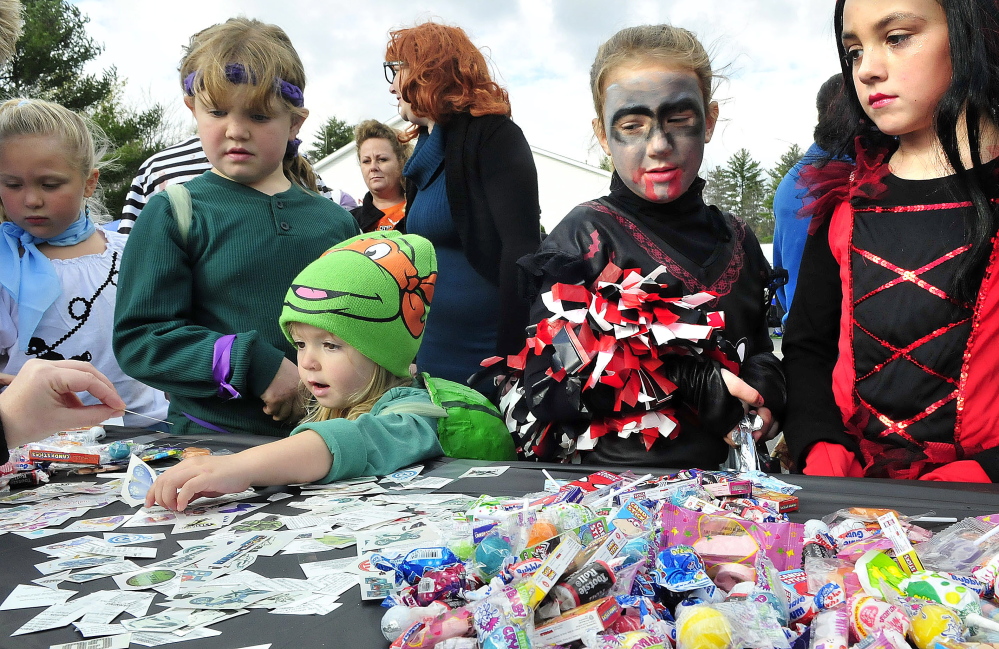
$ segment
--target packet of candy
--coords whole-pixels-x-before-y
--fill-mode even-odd
[[[897,591],[901,591],[900,584],[908,575],[904,572],[896,561],[883,552],[876,550],[870,550],[857,560],[854,571],[857,576],[864,591],[867,595],[880,598],[885,597],[881,587],[883,583]]]
[[[656,556],[655,569],[651,575],[655,583],[671,591],[679,593],[714,585],[705,570],[702,560],[690,546],[682,545],[674,545],[661,550]]]
[[[439,642],[446,639],[469,635],[472,630],[472,612],[467,607],[444,612],[434,618],[417,622],[389,645],[390,649],[429,649],[433,647]]]
[[[810,649],[847,649],[849,636],[849,617],[850,611],[844,607],[821,611],[816,617],[811,627],[811,638]]]
[[[726,649],[734,647],[769,647],[789,649],[788,641],[769,606],[753,602],[740,601],[714,604],[699,604],[679,607],[677,611],[676,627],[677,635],[677,649]]]
[[[887,602],[865,595],[851,598],[848,604],[850,611],[851,631],[856,639],[863,640],[876,630],[890,630],[903,637],[911,630],[910,619],[902,609]]]
[[[992,530],[999,530],[999,525],[988,524],[977,518],[966,518],[933,535],[931,539],[917,546],[917,551],[925,569],[950,572],[966,572],[982,564],[987,557],[999,555],[999,535]]]
[[[758,523],[685,510],[670,503],[664,503],[662,513],[662,523],[663,533],[660,546],[665,547],[676,544],[691,545],[703,560],[707,570],[720,563],[742,563],[753,565],[760,550],[770,559],[779,571],[799,567],[803,542],[803,525],[789,522],[771,523]]]

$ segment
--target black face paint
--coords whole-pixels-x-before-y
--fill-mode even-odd
[[[653,202],[670,202],[686,192],[696,178],[702,159],[707,127],[706,110],[697,77],[692,71],[657,63],[620,69],[611,74],[604,101],[605,131],[610,151],[615,166],[626,185],[637,194]]]

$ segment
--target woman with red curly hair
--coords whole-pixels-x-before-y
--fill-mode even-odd
[[[428,320],[423,344],[416,365],[431,375],[465,383],[487,356],[516,354],[524,344],[529,304],[519,295],[516,262],[523,255],[534,253],[540,244],[540,215],[537,175],[531,150],[520,128],[510,120],[511,110],[507,92],[492,80],[485,57],[462,29],[430,22],[391,32],[384,66],[391,93],[398,98],[400,115],[411,124],[403,139],[419,139],[403,173],[409,179],[407,229],[433,241],[439,264],[434,307]],[[478,384],[483,393],[492,394],[492,386]]]

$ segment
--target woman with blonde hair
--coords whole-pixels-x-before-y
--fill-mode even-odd
[[[412,151],[410,143],[402,143],[396,130],[376,120],[364,120],[354,128],[354,138],[358,159],[368,192],[364,198],[362,204],[351,210],[363,232],[393,230],[405,231],[405,215],[406,199],[402,171]]]

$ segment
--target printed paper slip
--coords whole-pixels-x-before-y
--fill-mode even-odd
[[[104,556],[91,556],[85,557],[62,558],[47,562],[36,564],[35,567],[42,575],[47,575],[69,569],[80,569],[93,567],[120,561],[118,557]]]
[[[495,466],[473,467],[457,478],[458,479],[475,478],[489,478],[501,476],[504,472],[510,468],[507,464],[503,466]]]
[[[65,577],[65,581],[78,584],[106,577],[135,571],[140,569],[139,565],[129,560],[117,561],[94,567],[83,570]]]
[[[112,531],[123,525],[129,520],[130,516],[126,515],[118,515],[77,521],[64,529],[65,532],[83,532]]]
[[[141,506],[145,504],[146,495],[156,479],[156,473],[136,455],[132,455],[121,488],[120,496],[125,503],[133,507]]]
[[[302,606],[283,607],[271,610],[271,614],[298,615],[325,615],[335,610],[343,605],[343,604],[336,601],[337,597],[323,596],[319,596]]]
[[[134,644],[147,647],[152,647],[175,643],[184,640],[191,640],[207,638],[222,635],[221,631],[203,627],[195,630],[181,638],[173,633],[139,632],[133,632],[131,636],[131,643]]]
[[[163,540],[167,537],[163,533],[147,534],[112,533],[108,532],[104,534],[104,541],[112,545],[128,545],[139,544],[154,541]]]
[[[380,507],[371,507],[335,515],[330,518],[333,523],[355,531],[361,530],[392,521],[408,518],[412,515]]]
[[[88,623],[82,622],[74,622],[73,625],[84,638],[88,638],[100,636],[113,636],[123,634],[127,632],[125,628],[119,624],[108,624]]]
[[[0,606],[0,610],[11,610],[40,607],[46,607],[57,604],[63,604],[71,597],[78,594],[74,591],[62,590],[56,590],[39,586],[34,586],[18,584]]]
[[[453,479],[440,477],[425,477],[393,488],[393,490],[407,490],[430,489],[428,490],[438,489],[454,481]]]
[[[125,633],[109,637],[90,640],[79,641],[50,646],[49,649],[125,649],[130,645],[132,636],[128,633]]]
[[[10,636],[16,636],[65,626],[75,621],[84,615],[86,609],[75,603],[64,604],[52,606],[30,620]]]
[[[66,580],[67,577],[71,575],[71,570],[66,570],[61,572],[39,578],[31,581],[32,583],[51,589],[56,589],[61,582]]]

